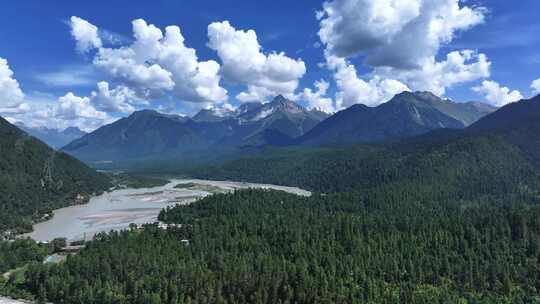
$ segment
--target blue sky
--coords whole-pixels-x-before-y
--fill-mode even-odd
[[[274,52],[284,52],[287,58],[304,62],[305,68],[294,91],[296,100],[305,105],[311,105],[301,93],[305,87],[315,91],[314,82],[323,78],[330,87],[323,96],[333,101],[332,110],[340,109],[335,103],[337,93],[347,88],[338,86],[334,76],[340,69],[325,66],[325,49],[330,49],[328,39],[324,43],[317,34],[321,26],[315,12],[323,10],[323,1],[205,1],[126,1],[56,1],[19,0],[0,2],[0,57],[6,60],[28,103],[33,106],[41,104],[54,107],[60,97],[72,91],[75,96],[91,96],[98,81],[107,81],[111,88],[131,85],[92,63],[98,50],[80,52],[76,50],[76,40],[71,33],[70,18],[75,15],[98,27],[105,45],[107,39],[103,35],[111,35],[116,41],[107,46],[113,48],[130,45],[134,41],[131,20],[141,18],[165,32],[165,26],[176,25],[180,27],[186,47],[195,49],[199,61],[214,60],[223,68],[224,63],[216,50],[209,47],[208,27],[210,23],[228,20],[233,28],[238,31],[255,30],[264,55]],[[444,61],[447,53],[467,49],[485,54],[490,62],[489,76],[451,84],[444,88],[444,95],[457,101],[479,100],[489,102],[487,89],[473,91],[471,87],[480,86],[485,79],[517,91],[524,97],[532,96],[531,81],[540,78],[540,22],[537,15],[540,10],[540,2],[534,0],[516,1],[502,1],[498,0],[472,1],[459,2],[459,6],[482,7],[483,20],[463,30],[456,30],[451,41],[441,43],[434,55],[437,61]],[[134,103],[134,109],[145,107],[156,108],[166,111],[190,114],[203,103],[185,103],[178,94],[154,94],[143,103]],[[367,63],[374,55],[358,45],[355,53],[344,58],[348,63],[354,65],[359,79],[369,81],[373,76],[374,66]],[[220,71],[220,86],[227,90],[227,104],[239,105],[238,94],[246,89],[249,82],[233,81]],[[34,119],[29,113],[4,114],[18,120],[35,120],[38,125],[46,121],[44,113],[40,119]],[[63,123],[54,122],[60,127],[88,123],[84,120],[64,116]],[[423,85],[408,83],[406,78],[396,79],[413,90]],[[130,113],[112,112],[107,114],[109,121]],[[361,43],[363,38],[350,34]],[[214,104],[204,103],[205,108]],[[87,128],[96,127],[95,122]]]
[[[491,79],[511,88],[521,91],[525,97],[529,97],[531,93],[530,82],[540,77],[540,20],[537,16],[540,11],[540,2],[532,0],[518,1],[509,1],[492,0],[488,1],[480,1],[481,5],[486,6],[489,10],[485,23],[463,33],[453,42],[449,45],[447,49],[456,49],[467,48],[476,49],[487,54],[492,64]],[[466,84],[447,94],[460,100],[475,99],[482,99],[477,95],[470,91],[470,84]]]
[[[131,21],[140,17],[161,28],[170,25],[180,25],[189,46],[195,48],[202,59],[216,59],[216,53],[206,46],[208,39],[206,35],[208,24],[215,21],[229,20],[239,28],[256,30],[265,48],[271,50],[281,50],[295,57],[297,52],[301,52],[302,57],[309,55],[315,73],[316,62],[322,61],[322,53],[308,50],[317,40],[317,22],[314,12],[321,7],[321,2],[313,2],[309,7],[305,3],[285,1],[230,1],[226,4],[214,1],[132,1],[120,0],[112,1],[48,1],[47,6],[41,1],[0,2],[0,24],[5,30],[0,31],[0,56],[8,59],[20,83],[27,91],[38,90],[63,94],[65,89],[53,88],[35,80],[36,74],[52,72],[88,64],[90,60],[75,52],[75,44],[67,24],[71,16],[79,16],[103,28],[125,36],[126,39],[132,39]],[[86,88],[94,89],[95,83]]]

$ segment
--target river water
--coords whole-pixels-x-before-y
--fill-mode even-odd
[[[55,238],[63,237],[71,241],[91,238],[97,233],[128,228],[130,223],[142,224],[156,222],[160,210],[168,206],[173,206],[177,204],[189,204],[202,197],[219,192],[226,192],[244,188],[259,188],[280,190],[299,195],[310,196],[310,192],[297,188],[262,184],[244,183],[225,181],[185,180],[176,179],[170,181],[167,185],[159,187],[138,189],[125,189],[108,192],[90,199],[87,204],[68,207],[60,209],[54,211],[54,217],[47,221],[36,224],[33,232],[25,235],[37,241],[50,241]],[[179,183],[186,186],[181,188],[175,188]]]
[[[2,297],[0,295],[0,304],[27,304],[31,302],[29,302],[20,300],[16,300],[8,298]]]

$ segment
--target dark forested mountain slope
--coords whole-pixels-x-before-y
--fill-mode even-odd
[[[468,128],[473,131],[491,131],[495,130],[500,131],[505,131],[525,126],[540,119],[540,95],[537,96],[530,99],[521,100],[517,102],[511,103],[484,117],[472,125]]]
[[[428,92],[404,92],[397,95],[389,101],[376,107],[368,107],[364,105],[354,105],[349,108],[335,114],[318,125],[299,139],[299,143],[312,145],[329,144],[346,144],[362,142],[373,142],[398,139],[421,134],[440,128],[463,128],[494,109],[488,106],[483,106],[477,103],[456,103],[448,100],[444,100]]]
[[[415,191],[420,184],[404,185],[387,191],[363,191],[306,198],[277,191],[249,190],[211,196],[191,205],[179,205],[160,214],[160,219],[169,223],[183,223],[180,228],[160,229],[156,226],[148,226],[142,230],[101,235],[79,254],[70,257],[66,263],[55,265],[32,264],[28,269],[25,282],[19,286],[35,295],[38,300],[59,303],[357,303],[534,303],[539,274],[540,230],[540,207],[530,201],[531,195],[507,195],[500,197],[477,197],[471,200],[454,197],[450,200],[434,200],[425,192]]]
[[[46,213],[53,209],[84,201],[90,194],[100,192],[110,187],[109,179],[105,176],[94,171],[79,161],[64,153],[55,151],[43,143],[27,134],[2,118],[0,120],[0,231],[10,229],[16,231],[23,231],[31,229],[31,222],[42,217]]]
[[[230,161],[215,167],[199,168],[190,172],[192,176],[203,178],[228,179],[297,186],[320,192],[338,192],[374,188],[395,183],[423,182],[427,185],[435,185],[443,191],[470,192],[480,192],[486,186],[513,180],[513,188],[523,183],[532,182],[536,177],[536,171],[532,168],[523,151],[503,138],[494,135],[476,136],[450,136],[445,140],[440,141],[427,138],[423,139],[430,142],[401,143],[389,146],[361,146],[339,149],[328,149],[309,151],[288,149],[283,152],[275,152],[265,156],[258,155]],[[490,191],[498,190],[489,186]]]
[[[535,165],[540,165],[540,95],[533,98],[509,104],[503,107],[499,110],[483,118],[468,128],[467,132],[471,134],[498,134],[503,137],[509,142],[519,147]]]
[[[110,161],[114,160],[139,158],[158,154],[164,156],[208,146],[208,141],[200,136],[184,123],[189,119],[179,116],[162,114],[151,110],[138,111],[127,117],[105,126],[65,146],[62,150],[86,161]]]

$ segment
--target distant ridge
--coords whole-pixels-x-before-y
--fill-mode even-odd
[[[51,147],[58,149],[64,146],[74,140],[79,138],[83,136],[88,133],[81,130],[77,127],[69,127],[63,130],[54,129],[45,127],[29,127],[22,123],[16,123],[15,125],[20,128],[26,132],[30,135],[33,136],[47,144]]]
[[[476,102],[459,103],[442,99],[429,92],[402,92],[378,107],[370,107],[358,104],[332,115],[314,109],[310,110],[280,95],[267,103],[245,103],[235,110],[219,108],[201,110],[191,118],[182,116],[162,114],[153,110],[140,110],[113,123],[102,127],[66,145],[63,150],[89,163],[106,161],[110,162],[130,160],[218,158],[225,154],[234,155],[253,148],[257,149],[264,146],[315,145],[349,145],[354,143],[391,141],[427,133],[433,130],[445,128],[454,129],[462,129],[493,111],[494,107]]]
[[[88,162],[146,159],[174,158],[189,155],[218,154],[224,151],[269,145],[290,145],[293,139],[302,135],[329,115],[318,111],[311,111],[280,95],[268,103],[244,103],[237,110],[213,109],[204,109],[197,113],[193,118],[164,114],[151,110],[136,111],[127,117],[100,128],[64,146],[62,150]]]
[[[495,108],[482,104],[473,102],[463,103],[458,103],[448,100],[444,100],[428,92],[404,92],[394,96],[391,100],[376,107],[369,107],[361,104],[357,104],[335,114],[318,125],[298,139],[298,143],[311,145],[332,144],[349,144],[359,142],[372,142],[393,140],[422,134],[433,130],[443,128],[462,129],[487,114],[495,110]]]

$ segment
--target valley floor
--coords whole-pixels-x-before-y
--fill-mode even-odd
[[[158,214],[163,208],[180,204],[189,204],[196,200],[214,193],[223,193],[232,191],[236,189],[254,188],[279,190],[299,195],[310,196],[310,192],[298,188],[272,185],[226,181],[214,181],[194,179],[174,179],[164,186],[136,189],[125,189],[109,192],[93,198],[85,205],[72,206],[60,209],[54,211],[54,216],[50,220],[35,224],[33,232],[25,235],[37,241],[49,242],[56,238],[66,238],[70,241],[83,240],[89,240],[96,234],[104,231],[127,229],[132,222],[138,225],[156,222]]]

